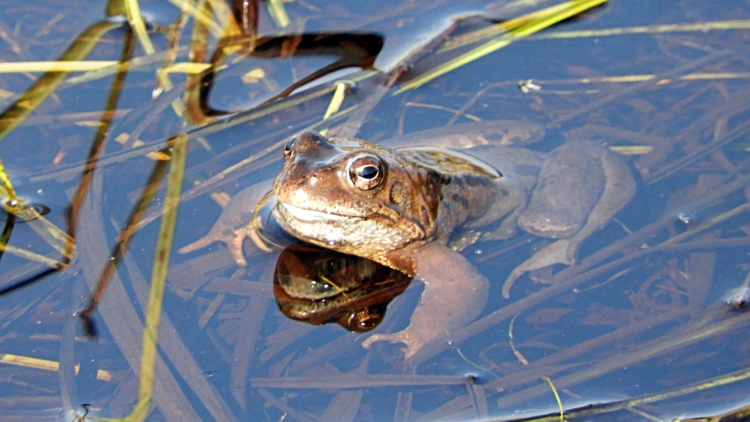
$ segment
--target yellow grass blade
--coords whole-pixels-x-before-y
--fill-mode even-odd
[[[56,260],[52,259],[40,254],[23,249],[19,248],[9,245],[4,245],[0,244],[0,251],[4,252],[32,261],[38,262],[49,267],[54,269],[63,268],[66,264]]]
[[[147,55],[155,54],[155,50],[146,30],[145,24],[141,15],[139,5],[137,0],[123,0],[126,8],[128,22],[129,22],[132,29],[136,35],[144,50]]]
[[[67,76],[67,72],[48,72],[37,80],[27,91],[22,94],[14,104],[0,115],[0,140],[16,127],[48,97],[64,80]],[[109,31],[120,26],[120,24],[111,22],[96,23],[90,27],[79,36],[75,43],[62,54],[59,61],[76,61],[86,57],[89,53],[98,43],[101,37]]]
[[[344,100],[346,91],[349,85],[349,83],[343,81],[336,84],[336,88],[334,94],[324,115],[322,120],[327,120],[334,114],[339,111],[342,104]]]
[[[520,38],[530,35],[563,20],[606,2],[608,0],[583,0],[570,2],[552,7],[535,13],[538,18],[516,27],[507,34],[486,43],[449,61],[403,85],[395,94],[421,86],[435,78],[476,60],[499,49],[504,47]]]
[[[59,371],[59,363],[55,361],[41,359],[11,354],[0,354],[0,363],[49,371]],[[99,369],[97,372],[97,379],[101,381],[112,381],[112,376],[108,371]],[[75,365],[75,373],[78,374],[80,367],[79,365]]]
[[[167,0],[171,3],[189,15],[198,22],[209,27],[209,31],[218,38],[224,37],[225,33],[221,26],[214,22],[210,16],[197,9],[193,3],[193,2],[186,0]],[[211,2],[212,6],[220,2]],[[232,35],[231,32],[227,32],[226,35]]]
[[[16,200],[16,194],[12,184],[6,172],[3,164],[0,158],[0,200],[7,203]]]
[[[290,20],[285,10],[282,0],[268,0],[268,10],[270,15],[278,27],[284,28],[290,24]]]
[[[660,25],[628,27],[596,30],[574,31],[564,31],[547,34],[534,35],[533,39],[547,39],[570,38],[595,37],[635,34],[652,34],[682,32],[705,32],[715,30],[727,30],[750,29],[750,20],[732,20],[728,21],[720,21],[696,23],[687,23]]]
[[[211,64],[205,63],[192,63],[182,62],[180,63],[176,63],[164,69],[165,72],[170,73],[198,74],[206,70],[211,67]]]
[[[188,136],[184,133],[170,139],[171,149],[171,160],[170,171],[167,182],[167,193],[164,203],[164,209],[155,252],[154,266],[152,271],[151,286],[146,311],[144,326],[139,379],[140,383],[138,401],[130,414],[121,419],[96,419],[98,420],[128,422],[139,422],[144,420],[147,415],[153,391],[153,384],[157,355],[158,333],[160,318],[162,310],[162,302],[165,286],[173,235],[177,217],[177,207],[182,187],[187,151]]]
[[[86,71],[97,70],[111,66],[115,66],[119,63],[116,61],[51,61],[47,62],[36,62],[0,63],[0,73],[42,72],[65,72]]]

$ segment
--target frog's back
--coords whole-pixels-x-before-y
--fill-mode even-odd
[[[405,159],[435,172],[441,176],[442,186],[438,222],[440,239],[446,241],[456,227],[476,228],[501,220],[515,210],[525,207],[529,190],[533,187],[534,179],[539,170],[543,156],[536,152],[499,146],[481,148],[486,151],[493,150],[492,155],[500,165],[495,165],[476,157],[481,154],[471,154],[472,150],[460,151],[445,148],[423,147],[402,148],[396,151]]]

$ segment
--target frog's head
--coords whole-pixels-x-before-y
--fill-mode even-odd
[[[283,170],[275,180],[273,189],[279,201],[274,211],[274,215],[282,227],[291,234],[305,241],[338,251],[382,261],[382,254],[398,249],[411,242],[431,238],[434,234],[442,186],[440,178],[433,172],[405,160],[392,150],[356,139],[329,139],[309,131],[290,139],[284,150],[285,161]]]

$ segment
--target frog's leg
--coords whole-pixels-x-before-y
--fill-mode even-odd
[[[516,267],[507,278],[502,287],[502,296],[509,299],[509,291],[516,279],[526,272],[542,268],[559,263],[569,265],[575,264],[573,260],[569,260],[566,253],[571,245],[569,239],[561,239],[550,244],[538,251],[528,259]]]
[[[204,247],[216,241],[221,241],[226,243],[231,254],[238,266],[243,267],[247,265],[242,249],[244,238],[249,237],[259,249],[270,252],[270,250],[259,237],[252,223],[254,212],[257,206],[263,198],[271,189],[273,180],[267,180],[251,186],[241,191],[230,200],[221,215],[208,234],[196,241],[179,249],[178,253],[188,253]],[[269,201],[276,201],[275,195]]]
[[[569,238],[559,240],[543,248],[513,270],[505,282],[502,289],[503,297],[508,298],[510,289],[515,280],[526,272],[559,263],[572,266],[576,261],[577,252],[581,244],[589,235],[603,226],[623,207],[631,200],[635,193],[635,181],[629,168],[618,156],[602,146],[595,148],[589,143],[579,142],[574,145],[575,147],[586,146],[588,152],[597,152],[603,175],[604,185],[597,201],[589,213],[584,226]]]
[[[412,253],[412,258],[416,267],[416,274],[425,284],[423,293],[406,329],[392,334],[378,334],[371,336],[363,342],[363,347],[368,348],[376,341],[387,341],[393,343],[403,343],[407,345],[406,358],[411,357],[430,341],[443,337],[464,327],[478,316],[486,304],[489,283],[486,278],[479,273],[465,257],[445,246],[437,243],[431,243]]]
[[[605,186],[598,202],[589,214],[585,226],[577,233],[568,239],[570,243],[566,251],[566,255],[569,261],[575,261],[580,244],[592,233],[602,227],[614,217],[633,197],[636,191],[636,183],[631,171],[618,155],[606,149],[601,157],[605,180]]]

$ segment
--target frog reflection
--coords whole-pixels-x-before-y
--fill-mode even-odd
[[[312,245],[297,243],[286,248],[279,257],[274,277],[274,294],[279,309],[290,318],[307,322],[314,325],[336,322],[347,330],[357,332],[367,332],[378,326],[384,317],[388,303],[407,288],[412,278],[407,275],[364,258],[344,254]]]
[[[618,157],[600,144],[586,141],[567,142],[547,154],[526,149],[506,146],[508,139],[528,139],[535,136],[517,136],[511,131],[495,137],[500,145],[487,144],[461,151],[434,146],[437,137],[424,136],[393,150],[358,139],[328,139],[312,132],[305,132],[289,141],[284,151],[284,167],[273,183],[273,215],[284,230],[299,239],[330,249],[367,258],[420,279],[425,283],[424,292],[407,328],[399,333],[373,335],[362,344],[367,347],[377,341],[401,342],[407,344],[406,357],[412,356],[426,344],[461,328],[478,316],[486,303],[489,283],[459,251],[471,243],[511,237],[518,226],[527,232],[557,240],[539,251],[511,272],[503,288],[503,295],[507,296],[513,281],[525,272],[558,263],[573,265],[581,242],[615,215],[633,197],[635,185],[631,172]],[[230,202],[213,228],[205,237],[181,250],[189,252],[218,240],[226,242],[237,263],[246,264],[241,249],[243,238],[256,236],[251,222],[253,210],[272,186],[266,181],[241,192]]]

